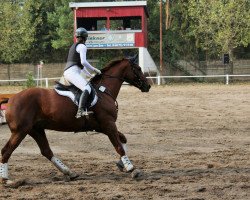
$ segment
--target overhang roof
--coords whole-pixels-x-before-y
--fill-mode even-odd
[[[125,2],[70,2],[69,5],[71,8],[90,7],[116,7],[133,6],[147,6],[147,2],[145,1],[127,1]]]
[[[124,2],[71,2],[69,3],[69,7],[73,9],[76,8],[76,9],[81,8],[93,8],[111,7],[130,7],[137,6],[141,7],[143,6],[145,10],[147,16],[150,16],[148,15],[147,6],[147,1],[128,1]]]

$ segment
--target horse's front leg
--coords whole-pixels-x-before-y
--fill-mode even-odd
[[[120,156],[121,161],[127,172],[130,172],[134,170],[134,167],[129,159],[127,155],[126,144],[127,141],[125,136],[122,133],[118,132],[115,122],[110,122],[107,124],[106,122],[104,126],[104,133],[108,136],[110,140],[117,152]]]
[[[128,155],[127,140],[127,139],[124,134],[119,131],[118,130],[118,134],[124,150],[126,155]],[[123,171],[124,170],[124,166],[122,160],[120,159],[116,164],[120,171]]]

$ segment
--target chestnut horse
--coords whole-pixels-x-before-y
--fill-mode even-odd
[[[138,88],[143,92],[149,92],[150,86],[140,67],[136,64],[134,59],[125,59],[115,60],[102,69],[102,75],[97,75],[91,80],[91,84],[96,88],[98,99],[96,105],[89,109],[94,112],[87,117],[84,116],[78,119],[74,118],[78,108],[69,98],[58,95],[53,89],[33,88],[24,90],[9,99],[9,105],[6,110],[6,119],[12,134],[9,140],[3,148],[1,152],[2,156],[0,166],[0,172],[2,183],[6,184],[11,183],[8,174],[8,161],[14,151],[25,137],[28,134],[35,140],[39,147],[42,155],[54,164],[63,174],[69,176],[71,180],[79,176],[70,170],[62,161],[55,157],[50,147],[45,133],[45,129],[69,132],[92,131],[103,133],[107,136],[117,152],[120,155],[119,166],[125,168],[127,172],[132,172],[134,168],[126,153],[126,138],[123,134],[119,132],[115,123],[117,118],[118,112],[116,100],[120,89],[124,81]],[[102,90],[97,90],[101,86]]]

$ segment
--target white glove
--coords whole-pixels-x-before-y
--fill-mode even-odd
[[[96,67],[94,71],[98,74],[100,75],[101,73],[102,72],[98,69]]]

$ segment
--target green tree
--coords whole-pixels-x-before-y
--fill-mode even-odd
[[[32,73],[33,72],[28,72],[27,76],[26,74],[26,79],[27,79],[23,86],[25,87],[23,88],[29,88],[37,86],[36,85],[36,81],[35,83],[34,77]]]
[[[29,61],[33,62],[34,63],[38,62],[40,60],[47,60],[51,55],[51,51],[52,53],[53,49],[51,45],[51,39],[53,38],[54,32],[54,27],[49,24],[48,21],[48,13],[53,12],[54,10],[54,1],[40,0],[41,1],[26,0],[24,4],[24,8],[23,9],[26,14],[27,15],[34,30],[34,39],[32,45],[31,47],[30,45]]]
[[[70,0],[58,0],[55,4],[55,11],[50,13],[49,12],[48,19],[49,23],[53,25],[55,28],[55,34],[52,43],[53,48],[63,50],[68,49],[68,47],[72,44],[73,40],[74,20],[73,13],[69,6],[69,2],[73,2]],[[78,1],[73,1],[76,2]]]
[[[219,0],[215,1],[207,0],[189,0],[188,6],[188,10],[191,21],[192,22],[190,26],[189,35],[195,37],[196,41],[196,45],[209,53],[215,53],[219,54],[224,53],[229,53],[233,58],[233,51],[236,47],[243,46],[247,46],[250,42],[250,4],[249,0]]]
[[[7,63],[12,63],[21,60],[28,50],[30,46],[34,40],[34,29],[29,19],[24,11],[18,2],[19,1],[1,1],[0,20],[0,57],[1,61]]]
[[[73,37],[73,32],[74,22],[73,13],[71,9],[69,7],[69,0],[63,0],[59,3],[58,3],[54,12],[49,14],[49,22],[55,26],[56,27],[55,36],[52,41],[52,45],[54,49],[67,48],[71,43],[72,45]]]

